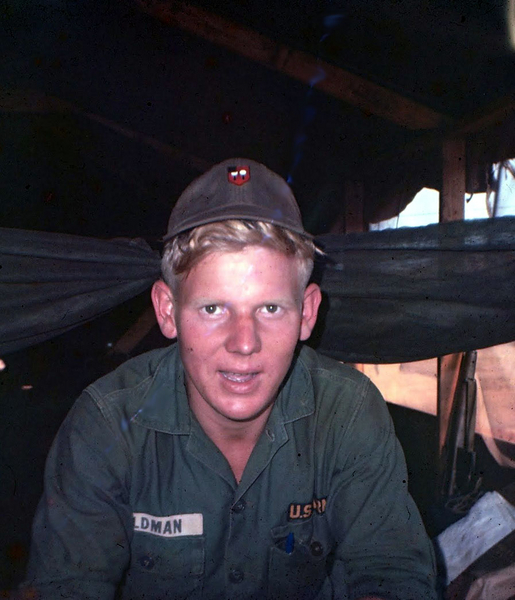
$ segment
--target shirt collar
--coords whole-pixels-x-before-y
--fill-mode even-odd
[[[143,398],[143,402],[133,420],[140,425],[159,431],[172,434],[189,434],[191,430],[191,415],[186,392],[184,370],[177,345],[174,344],[167,349],[157,367],[147,390]],[[268,425],[273,426],[280,423],[284,424],[300,419],[313,413],[315,404],[313,386],[309,371],[302,358],[303,350],[296,352],[289,371],[279,393],[270,416]]]
[[[310,373],[303,359],[305,349],[302,347],[295,352],[292,364],[279,393],[273,409],[271,415],[276,421],[284,424],[300,419],[313,413],[315,408],[313,385]]]
[[[191,427],[191,416],[185,387],[184,372],[177,345],[173,344],[165,352],[155,371],[150,384],[143,398],[143,402],[133,420],[140,425],[159,431],[172,434],[189,434]]]

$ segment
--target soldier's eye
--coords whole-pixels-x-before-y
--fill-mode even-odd
[[[212,315],[217,314],[218,310],[219,312],[219,307],[216,305],[208,305],[204,307],[203,310],[206,314]]]

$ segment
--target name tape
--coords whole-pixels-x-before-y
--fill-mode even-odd
[[[143,513],[134,513],[134,530],[145,532],[150,534],[168,538],[184,536],[194,536],[203,534],[203,515],[199,513],[172,515],[162,517]]]

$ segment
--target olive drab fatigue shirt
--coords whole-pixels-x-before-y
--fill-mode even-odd
[[[87,388],[67,416],[49,454],[45,476],[45,490],[34,521],[33,540],[26,584],[43,599],[65,598],[99,600],[117,597],[124,600],[174,598],[231,599],[351,599],[370,594],[404,600],[434,600],[434,556],[416,507],[408,494],[404,460],[384,401],[370,381],[360,373],[304,347],[297,356],[238,485],[225,458],[205,434],[189,409],[184,383],[184,373],[176,345],[137,356]]]

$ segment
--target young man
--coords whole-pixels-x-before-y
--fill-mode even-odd
[[[302,226],[299,210],[286,182],[262,165],[245,159],[232,159],[214,167],[186,188],[171,214],[163,259],[163,280],[156,282],[151,295],[162,334],[178,343],[133,359],[87,388],[64,422],[48,458],[44,494],[35,519],[28,583],[42,598],[127,599],[151,598],[256,599],[435,599],[433,553],[418,512],[407,491],[405,463],[383,400],[368,378],[297,343],[311,336],[322,294],[316,284],[309,283],[315,247]]]

